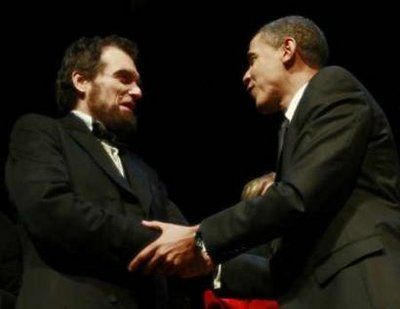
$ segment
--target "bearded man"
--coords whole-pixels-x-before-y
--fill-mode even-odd
[[[57,119],[39,115],[25,115],[17,121],[11,135],[10,149],[6,171],[6,180],[11,201],[16,207],[19,213],[24,250],[24,266],[23,283],[17,303],[17,308],[72,308],[76,309],[141,308],[186,308],[186,296],[174,292],[165,277],[127,272],[127,264],[143,248],[158,237],[159,233],[142,225],[141,220],[159,220],[186,224],[185,219],[177,208],[168,198],[154,171],[135,155],[129,147],[121,143],[121,138],[126,142],[134,131],[136,124],[135,110],[137,102],[142,96],[140,77],[135,63],[137,52],[134,42],[117,36],[82,38],[75,42],[66,50],[57,79],[57,101],[65,117]]]

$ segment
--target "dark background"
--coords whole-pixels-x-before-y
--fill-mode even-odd
[[[227,207],[239,199],[241,188],[246,181],[274,168],[278,120],[276,116],[262,116],[257,114],[252,100],[245,91],[241,81],[246,65],[246,54],[249,41],[258,28],[268,21],[288,14],[300,14],[313,19],[324,30],[331,48],[330,64],[342,65],[355,74],[373,94],[387,114],[393,128],[398,145],[400,144],[400,116],[398,78],[399,64],[397,12],[394,4],[389,5],[381,1],[357,8],[349,1],[321,1],[317,4],[293,3],[274,1],[158,1],[152,0],[76,1],[56,1],[52,2],[16,2],[2,7],[2,81],[3,97],[1,110],[1,159],[2,173],[7,152],[9,131],[16,118],[27,111],[55,115],[54,84],[57,70],[65,49],[71,42],[82,36],[103,35],[115,33],[136,40],[141,52],[139,66],[143,81],[144,98],[139,109],[139,149],[143,157],[155,168],[166,185],[171,197],[193,224],[205,216]],[[6,194],[3,187],[2,200],[3,209],[7,208]]]

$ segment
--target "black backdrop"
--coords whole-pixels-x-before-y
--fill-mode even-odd
[[[54,100],[54,84],[56,72],[65,48],[72,41],[82,36],[102,35],[115,33],[136,40],[141,51],[139,67],[143,81],[144,98],[141,102],[139,112],[139,142],[141,155],[155,168],[166,185],[171,196],[193,224],[205,216],[227,207],[239,199],[241,188],[246,181],[274,168],[277,122],[277,116],[261,116],[256,113],[252,99],[246,94],[241,81],[246,65],[246,53],[249,40],[256,30],[266,22],[284,15],[297,14],[309,17],[316,21],[324,31],[331,47],[330,63],[345,66],[361,80],[378,100],[386,112],[393,127],[398,144],[400,144],[399,105],[397,79],[399,68],[397,42],[398,28],[394,5],[389,6],[382,1],[356,9],[350,1],[322,1],[318,4],[276,2],[248,0],[224,1],[158,1],[152,0],[75,1],[49,3],[15,2],[2,9],[3,14],[8,16],[2,20],[2,75],[3,93],[1,126],[1,167],[6,159],[9,130],[16,118],[26,112],[36,112],[54,115],[56,110]],[[2,204],[7,208],[7,200],[3,187]]]

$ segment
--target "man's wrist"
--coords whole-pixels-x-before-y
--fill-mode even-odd
[[[195,234],[195,245],[199,250],[203,252],[207,252],[207,250],[204,242],[200,231],[198,230]]]

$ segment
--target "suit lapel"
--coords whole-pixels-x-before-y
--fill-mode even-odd
[[[90,131],[83,122],[73,115],[69,115],[61,120],[61,121],[67,129],[68,134],[88,152],[92,156],[94,160],[107,174],[111,179],[121,187],[133,195],[136,196],[135,192],[128,184],[126,180],[120,174],[112,161],[104,149],[99,141],[92,135]]]
[[[298,141],[302,138],[299,136],[299,132],[304,131],[306,126],[310,125],[309,120],[310,115],[315,110],[326,104],[330,101],[336,101],[348,97],[348,89],[354,88],[352,82],[347,79],[343,78],[343,69],[334,66],[324,68],[312,77],[302,96],[296,109],[285,136],[285,145],[279,158],[277,164],[277,180],[281,179],[282,174],[284,174],[286,170],[290,170],[290,157],[296,150]],[[321,97],[323,97],[324,101],[321,101]]]

